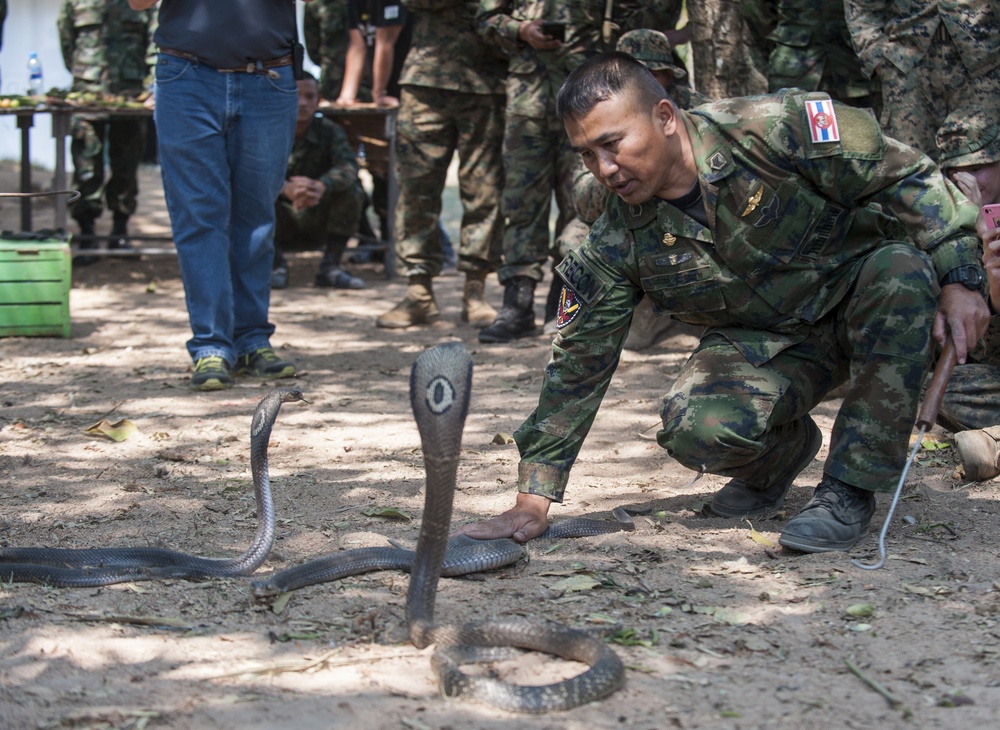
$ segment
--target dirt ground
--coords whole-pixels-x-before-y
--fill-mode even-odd
[[[254,601],[247,578],[196,583],[169,580],[73,590],[10,583],[0,586],[0,728],[435,728],[915,728],[994,727],[1000,710],[1000,593],[997,483],[966,484],[951,448],[924,451],[913,467],[887,540],[889,559],[884,569],[866,572],[850,562],[877,558],[877,534],[890,500],[882,498],[872,533],[851,554],[799,555],[776,546],[780,528],[806,502],[820,476],[827,445],[795,483],[783,515],[751,525],[705,516],[702,507],[724,480],[709,475],[697,482],[653,442],[661,396],[694,342],[679,334],[648,351],[626,353],[554,519],[580,515],[604,517],[617,505],[638,512],[636,532],[529,545],[520,565],[471,579],[444,579],[438,595],[437,618],[453,622],[494,617],[542,617],[610,634],[629,671],[625,689],[606,700],[566,712],[527,718],[439,695],[426,652],[407,644],[403,623],[407,575],[385,571],[294,592],[284,607]],[[186,310],[175,257],[159,255],[109,260],[73,272],[71,337],[0,339],[0,545],[77,547],[156,545],[213,557],[240,555],[257,524],[249,468],[249,417],[270,384],[241,381],[231,391],[190,392]],[[472,404],[465,432],[454,520],[463,524],[506,509],[516,490],[517,450],[506,440],[533,408],[549,350],[545,336],[487,347],[459,319],[461,276],[443,276],[435,282],[444,318],[437,327],[400,331],[376,330],[373,319],[403,296],[404,281],[386,281],[378,264],[351,265],[368,287],[357,291],[321,291],[310,285],[319,254],[305,251],[292,256],[292,287],[272,295],[273,344],[300,367],[295,383],[313,403],[284,406],[270,445],[270,473],[277,492],[278,540],[260,575],[339,550],[397,540],[412,547],[420,524],[424,477],[418,434],[408,407],[408,373],[416,354],[438,342],[463,341],[475,362]],[[495,667],[506,678],[537,684],[580,668],[533,655]],[[132,231],[161,236],[167,226],[152,167],[144,170],[142,208]],[[100,420],[129,419],[139,431],[121,443],[85,431]],[[838,401],[814,410],[827,440]],[[3,228],[18,227],[17,205],[1,200]],[[51,208],[37,205],[35,226],[43,227]],[[935,429],[933,441],[947,447],[950,434]],[[502,290],[491,277],[488,294],[497,303]],[[387,508],[407,514],[406,520],[378,516]]]

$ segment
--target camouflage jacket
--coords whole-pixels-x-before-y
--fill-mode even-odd
[[[780,0],[777,4],[778,22],[767,38],[775,43],[769,57],[768,80],[771,91],[787,88],[827,91],[834,99],[843,100],[869,96],[870,85],[862,70],[854,50],[845,17],[843,4],[823,0]]]
[[[972,75],[980,75],[1000,65],[1000,4],[994,0],[845,0],[846,17],[855,49],[859,55],[864,73],[870,77],[883,61],[891,63],[904,73],[911,71],[926,54],[936,33],[942,24],[958,48],[967,71]]]
[[[721,333],[756,367],[805,338],[811,328],[848,294],[867,253],[889,240],[908,241],[928,254],[940,276],[961,264],[981,265],[975,222],[977,211],[924,154],[886,138],[868,112],[837,104],[833,106],[842,141],[813,142],[804,105],[807,100],[829,98],[816,92],[787,91],[778,94],[713,102],[681,114],[690,137],[709,226],[705,227],[662,199],[631,207],[615,196],[580,248],[566,256],[556,269],[566,283],[551,363],[547,365],[538,407],[514,435],[522,456],[519,488],[560,500],[570,471],[616,368],[633,310],[643,296],[650,298],[654,311]]]
[[[679,4],[673,0],[663,0],[614,2],[610,43],[605,43],[603,36],[605,0],[569,0],[560,4],[540,0],[480,0],[476,21],[479,34],[509,58],[506,92],[508,113],[537,118],[554,115],[556,93],[570,72],[588,58],[606,49],[613,49],[621,34],[637,28],[673,28],[678,16]],[[565,41],[559,49],[539,52],[518,38],[519,23],[538,19],[565,23]]]
[[[322,181],[330,192],[341,192],[354,186],[358,180],[358,163],[345,131],[340,125],[317,114],[313,119],[304,136],[295,140],[289,158],[286,177],[303,176]]]
[[[484,43],[476,32],[475,17],[478,4],[465,0],[402,0],[402,4],[415,15],[410,47],[399,80],[400,85],[413,85],[476,94],[504,94],[507,68],[507,61],[495,48]]]
[[[130,8],[127,0],[64,0],[57,22],[62,53],[66,67],[73,74],[73,91],[100,92],[117,95],[135,95],[144,91],[144,83],[148,75],[147,52],[151,39],[149,32],[150,10],[136,11]]]

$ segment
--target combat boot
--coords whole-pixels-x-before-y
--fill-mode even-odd
[[[1000,475],[1000,426],[994,426],[983,429],[961,431],[955,434],[955,443],[965,471],[966,478],[972,481],[986,481]]]
[[[502,307],[491,325],[480,331],[478,340],[485,343],[501,343],[513,341],[518,338],[534,334],[537,330],[534,318],[533,300],[536,281],[526,276],[517,276],[506,282]]]
[[[440,313],[432,292],[432,278],[428,275],[415,275],[409,277],[409,282],[406,294],[403,300],[388,312],[378,317],[376,321],[377,326],[383,328],[404,328],[415,325],[423,325],[432,324],[440,319]]]
[[[113,223],[108,245],[109,250],[114,250],[123,253],[133,252],[135,249],[129,239],[128,232],[128,224],[129,216],[121,213],[114,213],[113,218]]]
[[[491,324],[497,315],[497,311],[485,300],[484,289],[487,272],[483,271],[467,271],[464,285],[461,316],[461,321],[467,322],[472,326],[481,329]]]

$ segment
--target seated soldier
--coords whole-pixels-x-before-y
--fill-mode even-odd
[[[981,481],[1000,476],[1000,321],[1000,226],[980,216],[976,226],[984,243],[983,259],[989,284],[991,317],[986,335],[971,353],[968,363],[956,366],[948,385],[939,414],[939,423],[955,432],[955,442],[968,480]],[[970,106],[951,112],[938,133],[936,141],[940,154],[940,166],[975,205],[1000,204],[1000,125],[980,107]],[[969,286],[977,285],[975,272],[969,271]]]
[[[365,282],[340,268],[341,257],[349,239],[356,231],[362,204],[362,191],[358,177],[358,166],[345,131],[337,123],[316,114],[319,101],[318,84],[316,78],[307,73],[298,83],[298,112],[294,144],[289,158],[286,180],[276,204],[275,254],[271,278],[272,290],[288,287],[288,266],[282,251],[295,247],[324,247],[324,255],[315,278],[315,286],[345,289],[361,289]]]

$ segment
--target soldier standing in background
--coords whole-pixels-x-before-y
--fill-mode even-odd
[[[456,151],[459,158],[458,179],[463,210],[457,268],[465,273],[461,318],[477,328],[491,324],[497,312],[484,299],[485,277],[499,265],[503,226],[499,198],[503,185],[504,81],[507,63],[475,33],[474,14],[466,1],[402,0],[414,17],[413,38],[400,79],[401,102],[396,125],[395,173],[399,188],[394,223],[395,249],[402,269],[410,279],[405,299],[375,321],[378,327],[395,328],[434,323],[441,316],[432,291],[432,279],[440,273],[445,259],[438,223],[448,168]]]
[[[881,125],[887,134],[934,157],[939,153],[934,140],[936,133],[950,112],[966,104],[978,104],[995,118],[1000,110],[1000,2],[996,0],[955,0],[946,3],[935,0],[845,0],[846,16],[854,47],[860,58],[863,71],[872,81],[872,91],[882,107],[876,109]]]
[[[344,77],[345,62],[349,40],[347,4],[344,0],[317,0],[306,5],[303,18],[303,35],[306,49],[310,57],[320,68],[319,89],[321,98],[329,100],[336,99],[340,92]]]
[[[556,237],[573,215],[571,189],[577,161],[555,112],[555,95],[569,73],[588,58],[613,46],[620,35],[630,29],[646,27],[674,28],[679,5],[673,1],[608,3],[603,0],[573,0],[559,4],[536,0],[480,0],[477,22],[481,36],[510,58],[505,94],[507,99],[503,155],[505,179],[502,204],[505,221],[502,264],[497,275],[504,288],[503,306],[492,324],[480,331],[479,341],[490,343],[508,342],[537,332],[533,308],[534,290],[543,277],[543,266],[550,254],[549,210],[554,193],[558,210]]]
[[[72,91],[135,98],[143,92],[150,70],[147,64],[150,12],[131,10],[128,0],[65,0],[57,20],[62,53],[66,67],[73,76]],[[102,197],[113,215],[111,249],[129,249],[126,224],[136,208],[138,166],[145,150],[147,125],[144,117],[112,115],[75,115],[72,122],[71,151],[74,167],[73,186],[81,192],[81,198],[71,206],[70,213],[81,229],[80,250],[95,250],[95,223],[103,211]],[[74,263],[84,265],[96,262],[96,257],[84,254],[75,258]],[[105,175],[105,155],[110,163],[109,175]]]
[[[777,24],[767,37],[775,43],[769,57],[767,76],[769,92],[774,92],[784,88],[797,88],[810,91],[824,90],[835,100],[860,107],[871,106],[870,83],[862,71],[860,62],[854,50],[842,3],[823,0],[777,0]]]

